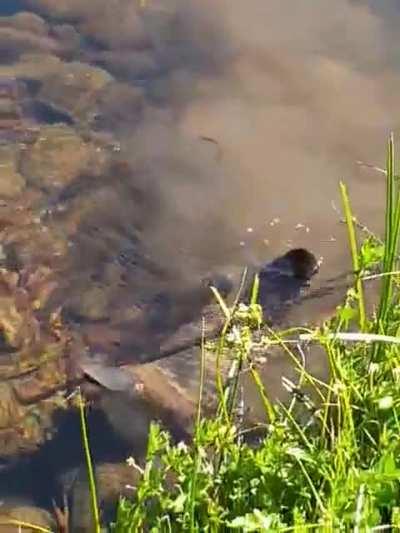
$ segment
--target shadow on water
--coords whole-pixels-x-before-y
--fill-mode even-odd
[[[73,474],[84,462],[84,458],[80,432],[79,414],[75,411],[60,411],[54,415],[54,425],[56,429],[56,436],[46,443],[36,452],[28,455],[14,465],[7,468],[7,477],[4,471],[0,479],[0,498],[9,497],[21,498],[27,501],[33,500],[34,504],[47,508],[51,508],[51,498],[56,497],[60,502],[61,484],[60,474],[69,472]],[[122,461],[129,451],[129,447],[115,436],[101,411],[97,410],[90,410],[88,416],[88,423],[89,431],[93,430],[102,437],[91,440],[91,448],[93,456],[95,461],[113,460]],[[42,479],[42,483],[37,484],[38,479]]]

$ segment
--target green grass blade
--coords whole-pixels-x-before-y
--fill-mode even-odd
[[[84,403],[81,394],[80,389],[78,389],[78,399],[80,416],[81,432],[82,438],[86,461],[89,484],[89,488],[91,500],[91,505],[94,528],[94,533],[100,533],[100,523],[99,512],[95,479],[89,444],[87,428],[84,409]]]
[[[253,283],[251,295],[250,304],[253,305],[257,304],[258,300],[259,288],[260,281],[259,280],[259,276],[257,273],[254,277],[254,281]]]
[[[389,137],[387,153],[386,192],[385,234],[385,248],[383,262],[383,273],[392,272],[396,270],[396,263],[398,252],[400,228],[400,196],[395,174],[395,152],[393,134]],[[377,316],[377,322],[376,327],[379,332],[385,333],[387,329],[388,316],[393,295],[393,276],[388,275],[382,277],[380,301]]]
[[[211,286],[210,288],[220,307],[224,315],[226,320],[229,321],[231,318],[231,313],[228,307],[219,292],[215,287]]]
[[[340,182],[340,188],[344,209],[346,224],[347,225],[349,241],[352,259],[353,268],[356,278],[356,291],[358,299],[359,315],[359,324],[361,332],[365,330],[366,320],[365,303],[363,287],[363,283],[361,278],[359,256],[357,241],[354,223],[354,219],[351,208],[346,185],[342,182]]]
[[[205,321],[203,317],[202,322],[201,356],[200,376],[198,400],[195,429],[195,448],[194,453],[195,455],[193,463],[193,471],[190,483],[189,496],[187,505],[190,518],[190,532],[196,532],[195,523],[195,512],[196,498],[197,478],[201,459],[199,449],[199,445],[201,426],[201,410],[204,387],[206,354],[205,349]]]

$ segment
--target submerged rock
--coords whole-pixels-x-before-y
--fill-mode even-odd
[[[87,120],[97,95],[105,86],[113,80],[112,76],[102,69],[88,64],[77,62],[60,64],[58,69],[42,79],[43,83],[38,94],[39,99],[50,104],[61,111],[68,114],[73,117],[78,121]]]
[[[26,11],[27,12],[19,12],[12,16],[0,18],[0,28],[12,28],[18,30],[22,30],[31,32],[33,34],[40,36],[44,36],[48,35],[49,29],[47,23],[38,15],[34,13]]]
[[[35,33],[22,29],[17,29],[7,26],[0,26],[0,53],[4,63],[7,64],[11,64],[19,59],[25,52],[53,52],[57,50],[57,43],[51,38],[45,35],[38,35]]]
[[[58,391],[64,388],[66,383],[65,348],[68,339],[57,328],[55,317],[51,316],[42,324],[38,319],[38,314],[55,286],[50,280],[51,271],[17,274],[0,269],[0,328],[2,339],[0,358],[0,376],[3,381],[0,385],[0,448],[2,457],[28,452],[40,445],[50,436],[53,429],[52,415],[55,411],[67,407]]]
[[[78,317],[82,319],[86,319],[95,321],[105,319],[109,316],[109,310],[108,306],[109,302],[107,291],[98,287],[91,287],[80,295],[76,297],[75,301],[71,301],[70,306],[70,311],[74,313]]]
[[[12,520],[23,522],[27,524],[31,524],[39,528],[43,528],[51,530],[55,530],[55,522],[51,514],[47,511],[43,509],[29,505],[15,504],[8,503],[0,507],[0,528],[2,533],[14,533],[19,528],[15,523],[7,525],[8,522]],[[24,527],[24,531],[32,533],[37,532],[37,528],[33,527],[32,528]]]
[[[95,469],[97,493],[99,502],[101,502],[101,512],[104,524],[108,524],[115,519],[115,512],[120,496],[124,496],[128,497],[132,496],[132,486],[136,485],[140,476],[139,472],[125,462],[123,463],[105,463],[98,465]],[[91,504],[86,466],[82,465],[73,471],[65,473],[60,480],[60,483],[67,494],[71,503],[69,522],[70,532],[91,533],[94,527],[91,509]]]
[[[137,125],[142,117],[145,107],[145,99],[142,90],[127,84],[113,82],[108,84],[102,89],[98,91],[91,110],[91,125],[97,130],[107,130],[114,133],[120,131],[124,128],[131,129]]]
[[[23,417],[24,412],[21,406],[16,403],[10,384],[6,383],[0,383],[0,431],[11,427],[19,422]]]
[[[5,77],[25,78],[36,81],[40,81],[55,73],[59,70],[62,61],[56,56],[50,53],[37,53],[30,51],[21,55],[17,61],[12,64],[8,64],[0,65],[0,76]]]
[[[20,167],[22,173],[31,184],[48,191],[60,190],[70,184],[81,174],[87,172],[96,159],[96,148],[91,144],[86,142],[70,127],[64,125],[42,126],[38,139],[24,152]]]

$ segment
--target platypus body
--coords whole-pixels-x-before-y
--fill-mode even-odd
[[[106,353],[90,353],[82,357],[79,364],[83,377],[111,391],[126,391],[132,389],[132,376],[127,374],[121,367],[125,364],[139,363],[148,363],[176,353],[199,343],[202,337],[202,316],[206,319],[205,337],[209,339],[217,336],[223,324],[223,319],[209,287],[215,286],[224,297],[228,297],[238,288],[229,276],[217,275],[203,281],[193,288],[176,291],[166,291],[157,295],[144,311],[144,316],[140,321],[140,326],[130,348],[123,351],[123,355],[118,358],[111,357]],[[289,306],[300,300],[311,279],[318,270],[318,262],[312,253],[302,247],[291,250],[257,269],[251,269],[244,287],[241,300],[248,303],[255,272],[259,274],[259,303],[262,308],[265,321],[274,324],[281,322]],[[131,333],[135,331],[135,324],[124,326],[132,329]]]

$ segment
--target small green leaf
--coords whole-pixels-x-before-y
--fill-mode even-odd
[[[231,315],[231,313],[225,302],[219,292],[215,287],[212,286],[210,287],[214,295],[224,314],[226,319],[230,321]]]
[[[256,304],[258,300],[259,288],[259,277],[257,273],[254,278],[254,280],[252,288],[251,299],[250,301],[252,305],[255,305]]]

